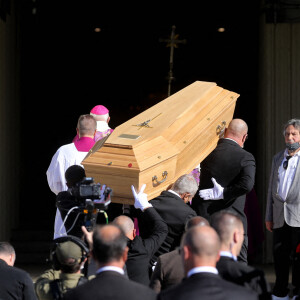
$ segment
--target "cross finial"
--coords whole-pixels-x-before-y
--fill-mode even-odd
[[[178,39],[179,35],[175,33],[176,26],[174,24],[172,27],[171,35],[169,39],[159,39],[160,42],[164,42],[168,44],[167,45],[166,47],[170,47],[170,60],[169,65],[170,63],[170,68],[168,76],[168,96],[170,96],[171,92],[171,84],[174,79],[175,79],[173,76],[173,64],[174,48],[178,48],[178,44],[185,44],[186,42],[186,40],[180,40]]]

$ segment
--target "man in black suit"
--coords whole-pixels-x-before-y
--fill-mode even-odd
[[[211,226],[215,229],[219,236],[221,241],[221,245],[220,258],[216,266],[219,273],[222,278],[253,290],[259,295],[259,299],[264,300],[272,299],[269,285],[262,270],[253,267],[239,262],[237,260],[237,256],[239,253],[243,243],[244,230],[242,221],[239,216],[239,215],[231,211],[222,210],[212,215],[211,222]]]
[[[147,300],[152,300],[156,299],[156,293],[148,287],[128,279],[124,274],[123,268],[126,262],[128,250],[127,243],[127,239],[120,227],[114,224],[101,225],[103,226],[98,225],[94,230],[92,238],[92,254],[98,267],[97,273],[95,278],[90,280],[86,283],[71,290],[65,294],[64,299],[67,300],[74,300],[107,299],[122,300],[127,299],[136,300],[140,299]],[[90,238],[88,235],[87,240],[90,244]]]
[[[0,299],[11,300],[37,300],[32,280],[29,274],[23,270],[18,268],[14,266],[16,256],[15,251],[13,247],[10,243],[6,242],[0,242]]]
[[[173,250],[180,245],[180,241],[185,229],[185,225],[188,220],[196,215],[196,212],[190,207],[189,203],[194,196],[198,188],[198,184],[192,175],[186,174],[178,178],[169,190],[163,192],[157,197],[149,201],[166,223],[168,227],[168,235],[158,250],[153,256],[150,262],[151,266],[155,266],[158,257],[162,254]],[[140,234],[144,238],[150,235],[149,229],[140,214],[138,219]]]
[[[170,299],[183,300],[187,299],[192,300],[198,299],[205,300],[228,300],[226,299],[235,300],[251,300],[258,299],[257,293],[223,279],[219,276],[216,267],[216,263],[219,257],[220,241],[217,233],[211,226],[195,226],[191,228],[184,234],[181,245],[181,251],[184,264],[185,273],[187,278],[185,279],[179,284],[163,291],[158,296],[158,300],[168,300]]]
[[[226,130],[224,138],[219,140],[217,146],[201,163],[201,167],[199,193],[197,192],[192,202],[192,208],[200,215],[206,218],[210,221],[210,216],[214,213],[223,209],[228,209],[237,212],[240,216],[243,222],[245,235],[243,245],[239,256],[239,260],[247,263],[248,238],[247,233],[247,219],[244,211],[246,196],[253,188],[255,180],[256,164],[255,159],[252,154],[243,149],[246,140],[248,135],[248,126],[242,119],[233,119]]]
[[[125,215],[120,215],[114,219],[113,223],[119,225],[124,232],[127,238],[127,245],[129,249],[126,264],[127,275],[130,279],[148,286],[150,281],[149,274],[149,261],[165,239],[168,233],[168,228],[165,222],[148,201],[147,196],[148,195],[143,192],[146,186],[147,185],[143,185],[139,193],[137,194],[134,187],[131,188],[135,196],[135,201],[134,206],[142,211],[142,216],[143,220],[151,230],[151,233],[149,237],[144,239],[140,236],[136,235],[136,229],[134,228],[134,224],[131,218]]]
[[[163,254],[158,257],[157,263],[153,272],[151,278],[149,286],[153,289],[158,293],[162,290],[166,289],[177,284],[181,282],[184,277],[184,269],[181,256],[179,252],[179,248],[167,253]],[[200,216],[196,216],[189,219],[185,227],[185,231],[194,226],[209,226],[208,221],[204,218]]]

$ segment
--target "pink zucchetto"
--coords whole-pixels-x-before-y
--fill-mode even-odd
[[[109,113],[109,111],[105,106],[101,105],[96,105],[98,106],[93,107],[91,111],[90,112],[91,114],[98,115],[104,115]]]

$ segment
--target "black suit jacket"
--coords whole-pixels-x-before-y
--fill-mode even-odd
[[[149,276],[149,261],[165,239],[168,233],[168,229],[167,225],[154,208],[150,207],[145,210],[141,215],[141,217],[147,226],[147,227],[151,229],[151,233],[150,236],[144,239],[140,236],[136,236],[132,241],[128,239],[128,248],[129,246],[128,257],[126,264],[128,277],[132,280],[142,283],[148,286],[150,281]]]
[[[221,277],[224,279],[242,286],[244,286],[255,291],[259,295],[259,299],[267,300],[272,298],[271,296],[270,287],[266,279],[263,271],[248,265],[240,263],[227,256],[221,256],[219,261],[217,263],[217,269]]]
[[[167,224],[168,228],[168,234],[166,238],[158,250],[151,259],[151,263],[156,262],[159,255],[163,254],[173,250],[180,245],[180,241],[185,229],[185,224],[191,217],[196,216],[196,212],[178,196],[168,191],[163,191],[159,196],[149,201],[153,206],[162,218]],[[149,229],[139,214],[138,219],[140,232],[141,236],[145,237],[149,236]]]
[[[243,287],[237,285],[228,281],[226,281],[216,274],[206,272],[194,274],[188,278],[185,279],[178,285],[165,290],[158,294],[158,300],[174,300],[172,299],[181,300],[225,300],[254,300],[259,298],[256,293]]]
[[[64,300],[98,300],[102,299],[105,300],[109,299],[120,300],[128,299],[133,300],[154,300],[156,297],[156,293],[148,287],[138,283],[130,280],[125,276],[113,271],[105,271],[96,275],[96,277],[88,282],[69,291],[64,295]]]
[[[0,299],[11,300],[9,299],[18,300],[16,299],[25,300],[37,300],[36,294],[35,294],[33,282],[29,274],[23,270],[16,267],[9,266],[4,260],[0,259]]]
[[[232,210],[239,214],[243,222],[245,233],[247,233],[247,220],[244,211],[246,196],[252,189],[254,185],[255,179],[256,166],[255,159],[252,154],[246,151],[235,142],[224,138],[219,140],[217,146],[201,163],[200,182],[198,191],[192,201],[192,207],[197,213],[197,214],[206,218],[210,221],[210,216],[215,212],[225,209]],[[224,199],[218,200],[204,200],[199,197],[199,190],[212,188],[213,184],[211,180],[213,176],[216,180],[224,189],[223,193]]]

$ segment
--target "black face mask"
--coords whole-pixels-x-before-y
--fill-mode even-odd
[[[292,144],[287,143],[286,146],[286,147],[289,151],[293,151],[297,150],[300,146],[300,144],[297,142]]]

